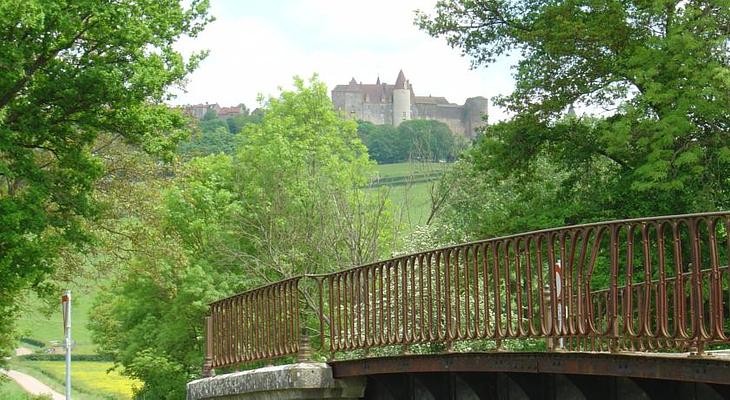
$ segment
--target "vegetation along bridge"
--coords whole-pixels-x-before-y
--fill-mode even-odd
[[[212,303],[207,321],[207,352],[204,373],[232,371],[241,364],[260,366],[277,358],[292,365],[321,357],[328,379],[328,394],[297,394],[295,398],[442,399],[647,398],[730,398],[730,354],[721,349],[730,348],[730,272],[727,265],[730,252],[730,211],[635,219],[563,227],[485,240],[412,254],[328,274],[295,277]],[[216,388],[226,374],[189,383],[189,398],[234,398],[230,389]],[[252,371],[227,374],[250,377],[239,398],[254,398],[262,390],[284,390],[279,386],[267,389],[251,384]],[[287,370],[286,365],[255,370],[262,371]]]

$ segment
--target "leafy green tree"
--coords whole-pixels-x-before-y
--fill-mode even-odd
[[[325,86],[315,79],[308,84],[296,78],[295,89],[268,101],[261,124],[249,124],[241,134],[247,139],[239,143],[234,155],[221,154],[194,158],[179,169],[170,185],[149,193],[148,202],[160,205],[130,219],[146,221],[140,226],[122,224],[133,251],[126,259],[119,259],[119,273],[97,301],[90,327],[102,352],[112,355],[124,373],[145,382],[137,398],[185,399],[185,382],[199,377],[203,359],[203,322],[208,302],[281,278],[308,272],[322,272],[371,261],[388,253],[394,233],[383,193],[364,189],[372,174],[373,165],[357,136],[355,122],[340,119],[334,111]],[[319,303],[305,296],[313,308]]]
[[[209,121],[214,121],[219,120],[217,114],[217,113],[214,109],[210,108],[205,112],[205,113],[202,119],[202,121],[206,122]]]
[[[199,53],[186,61],[172,46],[183,35],[196,36],[208,21],[206,0],[193,0],[183,7],[178,0],[155,2],[119,1],[112,4],[95,1],[8,0],[0,2],[0,291],[0,332],[8,332],[7,326],[11,323],[17,294],[30,287],[38,287],[53,270],[61,249],[88,243],[89,236],[84,228],[84,220],[94,216],[98,211],[91,194],[94,182],[102,175],[101,161],[95,157],[95,139],[103,132],[130,143],[136,143],[151,153],[170,157],[180,137],[187,135],[187,119],[163,104],[169,86],[180,84],[202,57]]]
[[[455,158],[455,141],[454,136],[449,127],[444,123],[433,120],[412,120],[401,123],[398,127],[398,132],[400,136],[400,140],[407,145],[407,158],[425,161],[437,161],[444,160],[453,161]]]
[[[267,269],[278,271],[278,278],[301,272],[313,272],[351,265],[357,265],[377,258],[385,252],[384,243],[389,220],[383,213],[383,200],[379,193],[364,191],[374,173],[374,165],[368,159],[367,150],[356,134],[356,122],[342,119],[334,111],[324,84],[315,79],[308,84],[297,78],[295,82],[296,92],[282,92],[281,97],[268,100],[261,123],[249,125],[243,132],[246,138],[236,155],[235,167],[241,193],[250,212],[242,214],[236,226],[255,227],[261,237],[256,239],[258,263]]]
[[[397,129],[390,125],[376,125],[366,121],[358,121],[358,133],[364,145],[367,147],[369,156],[374,160],[381,164],[398,162],[404,159],[403,155],[406,150],[402,148],[403,143],[399,138]]]
[[[231,158],[225,154],[194,159],[180,169],[172,185],[156,179],[147,180],[138,188],[126,186],[153,204],[152,208],[133,210],[116,221],[117,228],[102,252],[116,262],[117,274],[96,300],[89,325],[100,352],[111,355],[122,368],[122,373],[140,380],[144,383],[136,398],[185,399],[185,383],[199,376],[203,350],[202,319],[207,310],[207,302],[228,295],[245,287],[248,281],[240,266],[222,262],[212,245],[224,237],[226,222],[238,211],[231,185]]]
[[[219,118],[212,113],[213,117],[206,119],[205,118],[199,121],[199,125],[200,129],[203,133],[212,132],[222,128],[227,130],[228,126],[225,120]]]
[[[534,179],[544,167],[558,171],[564,178],[557,181],[543,176],[545,185],[558,184],[557,190],[545,200],[564,207],[555,210],[554,218],[536,218],[534,225],[567,223],[598,219],[722,209],[730,207],[730,181],[727,173],[730,163],[730,56],[727,45],[730,32],[730,3],[726,1],[580,1],[560,2],[538,1],[482,1],[453,0],[437,2],[434,16],[419,13],[416,24],[435,36],[441,36],[473,58],[474,64],[488,64],[501,55],[516,51],[522,55],[515,71],[516,89],[511,95],[497,98],[496,103],[515,113],[513,120],[489,126],[471,158],[475,169],[499,179]],[[600,119],[587,118],[562,120],[561,113],[573,103],[606,110]]]
[[[224,153],[225,154],[233,154],[235,151],[236,143],[240,136],[230,133],[227,127],[219,126],[215,129],[211,130],[202,130],[191,136],[191,138],[179,144],[178,152],[185,158],[199,157],[214,154]]]
[[[246,108],[245,113],[227,119],[228,128],[230,132],[236,134],[240,132],[247,125],[253,123],[260,123],[263,116],[262,113],[250,114]]]
[[[238,135],[246,125],[258,123],[262,120],[262,114],[260,113],[249,115],[246,109],[243,114],[231,118],[223,119],[217,117],[213,115],[211,118],[199,121],[199,131],[196,131],[188,140],[181,142],[178,148],[178,153],[185,158],[198,157],[213,154],[225,153],[230,155],[234,153],[238,141],[242,140],[243,135]]]
[[[366,121],[358,121],[358,134],[365,145],[371,158],[381,164],[402,162],[410,160],[433,161],[445,160],[454,161],[456,154],[455,138],[448,126],[442,122],[430,120],[414,120],[401,123],[397,128],[390,125],[376,125]]]

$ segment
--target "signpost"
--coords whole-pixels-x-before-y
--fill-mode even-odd
[[[557,324],[559,335],[561,336],[559,339],[559,348],[562,349],[564,348],[564,340],[562,336],[563,332],[563,315],[562,292],[562,278],[563,273],[562,268],[561,261],[558,259],[554,267],[555,278],[555,282],[557,305]]]
[[[66,400],[71,400],[71,322],[71,290],[66,290],[62,297],[62,308],[64,332],[64,345],[66,352],[66,394]]]

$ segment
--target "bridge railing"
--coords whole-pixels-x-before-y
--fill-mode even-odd
[[[301,331],[300,320],[302,309],[300,303],[299,283],[301,276],[279,282],[229,297],[210,304],[210,316],[206,320],[206,369],[215,368],[260,360],[272,359],[294,354],[300,350]]]
[[[288,355],[298,352],[299,315],[311,315],[318,325],[320,351],[331,354],[400,344],[406,351],[411,345],[440,343],[448,349],[457,341],[490,340],[499,350],[507,339],[547,339],[551,348],[578,351],[667,351],[693,349],[701,353],[706,344],[730,343],[730,320],[727,309],[730,302],[728,259],[730,252],[730,211],[615,221],[550,229],[447,247],[399,257],[328,274],[295,278],[213,303],[211,313],[213,343],[208,357],[213,368]],[[314,291],[319,300],[319,307],[309,307],[297,297],[301,280],[315,281]]]

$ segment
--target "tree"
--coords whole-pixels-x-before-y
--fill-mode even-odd
[[[205,113],[202,119],[202,121],[211,121],[218,120],[218,118],[216,110],[212,108],[209,108]]]
[[[240,115],[235,116],[226,120],[230,132],[236,134],[240,132],[247,125],[251,123],[258,123],[261,121],[262,117],[261,113],[253,114],[249,113],[248,109],[244,109],[244,112]]]
[[[730,183],[726,172],[730,166],[730,56],[727,43],[730,32],[730,3],[726,1],[580,1],[560,2],[538,1],[480,1],[455,0],[438,2],[433,16],[420,12],[416,23],[434,36],[444,36],[448,42],[473,58],[474,65],[491,63],[498,56],[517,50],[522,55],[515,72],[516,88],[511,95],[498,98],[496,103],[515,113],[513,120],[490,126],[474,152],[473,162],[477,170],[498,172],[497,179],[531,178],[544,163],[566,175],[551,202],[565,205],[558,218],[549,219],[550,223],[722,209],[730,206]],[[561,112],[574,103],[605,110],[603,117],[561,120]]]
[[[185,383],[199,376],[203,350],[203,334],[202,319],[207,311],[207,303],[245,288],[250,281],[238,265],[222,261],[212,244],[224,240],[226,222],[237,212],[237,203],[233,197],[231,183],[231,157],[222,154],[194,159],[179,169],[172,183],[149,178],[137,185],[124,184],[153,207],[135,209],[116,218],[115,233],[99,252],[106,258],[112,258],[116,264],[116,273],[95,301],[89,325],[100,353],[111,355],[123,373],[145,383],[136,394],[136,398],[185,399]],[[120,252],[120,247],[130,250]]]
[[[358,121],[358,134],[365,145],[371,158],[379,163],[395,163],[411,160],[434,161],[445,160],[454,161],[456,154],[455,137],[447,125],[441,122],[432,120],[413,120],[401,123],[397,128],[390,125],[375,125],[366,121]]]
[[[444,160],[453,161],[455,157],[454,136],[449,127],[445,123],[433,120],[412,120],[402,122],[398,127],[398,131],[402,141],[408,144],[407,159],[416,159],[426,161],[437,161]]]
[[[230,133],[226,127],[219,126],[214,129],[208,129],[197,132],[187,141],[180,143],[178,150],[179,154],[185,158],[190,158],[222,153],[231,154],[235,152],[236,143],[240,136]]]
[[[374,160],[381,164],[398,162],[404,160],[403,154],[405,153],[402,141],[399,140],[398,132],[396,128],[390,125],[375,125],[366,121],[358,121],[358,134],[365,146],[367,147],[369,156]]]
[[[322,271],[344,266],[357,265],[373,260],[385,252],[383,236],[389,225],[380,193],[364,191],[373,175],[374,164],[368,160],[367,150],[356,134],[356,122],[341,119],[334,110],[324,85],[315,78],[307,86],[303,80],[295,78],[295,92],[283,92],[280,97],[268,100],[261,123],[247,126],[243,132],[246,138],[236,155],[235,169],[239,184],[238,188],[249,211],[240,215],[236,225],[257,233],[252,239],[259,249],[256,253],[264,268],[278,272],[277,279],[296,273]]]
[[[315,79],[308,84],[296,78],[294,91],[287,91],[267,102],[261,123],[247,125],[233,155],[220,154],[194,158],[178,170],[172,182],[162,190],[155,190],[148,196],[158,206],[141,216],[133,215],[133,220],[143,219],[146,223],[136,228],[128,224],[119,224],[131,228],[124,236],[135,238],[132,254],[126,259],[119,259],[118,274],[95,304],[91,327],[95,342],[122,367],[122,372],[145,382],[137,397],[161,399],[184,399],[184,383],[199,376],[203,359],[203,323],[209,302],[269,282],[304,273],[324,272],[370,261],[389,253],[393,235],[387,203],[381,191],[366,190],[373,166],[357,136],[354,122],[340,119],[333,108],[324,85]],[[305,291],[311,307],[319,306]]]
[[[90,194],[94,183],[102,174],[101,162],[95,157],[95,140],[102,131],[120,140],[138,144],[149,152],[164,156],[172,155],[177,141],[187,133],[187,121],[180,113],[170,110],[162,103],[170,86],[180,84],[203,56],[198,54],[185,61],[173,48],[174,42],[183,35],[195,36],[208,21],[206,0],[192,0],[186,8],[176,0],[150,3],[122,0],[113,4],[88,0],[72,1],[0,1],[0,172],[0,293],[0,333],[11,323],[16,295],[28,287],[36,287],[53,271],[60,249],[70,246],[82,246],[90,240],[83,227],[83,220],[95,216],[97,208]]]

